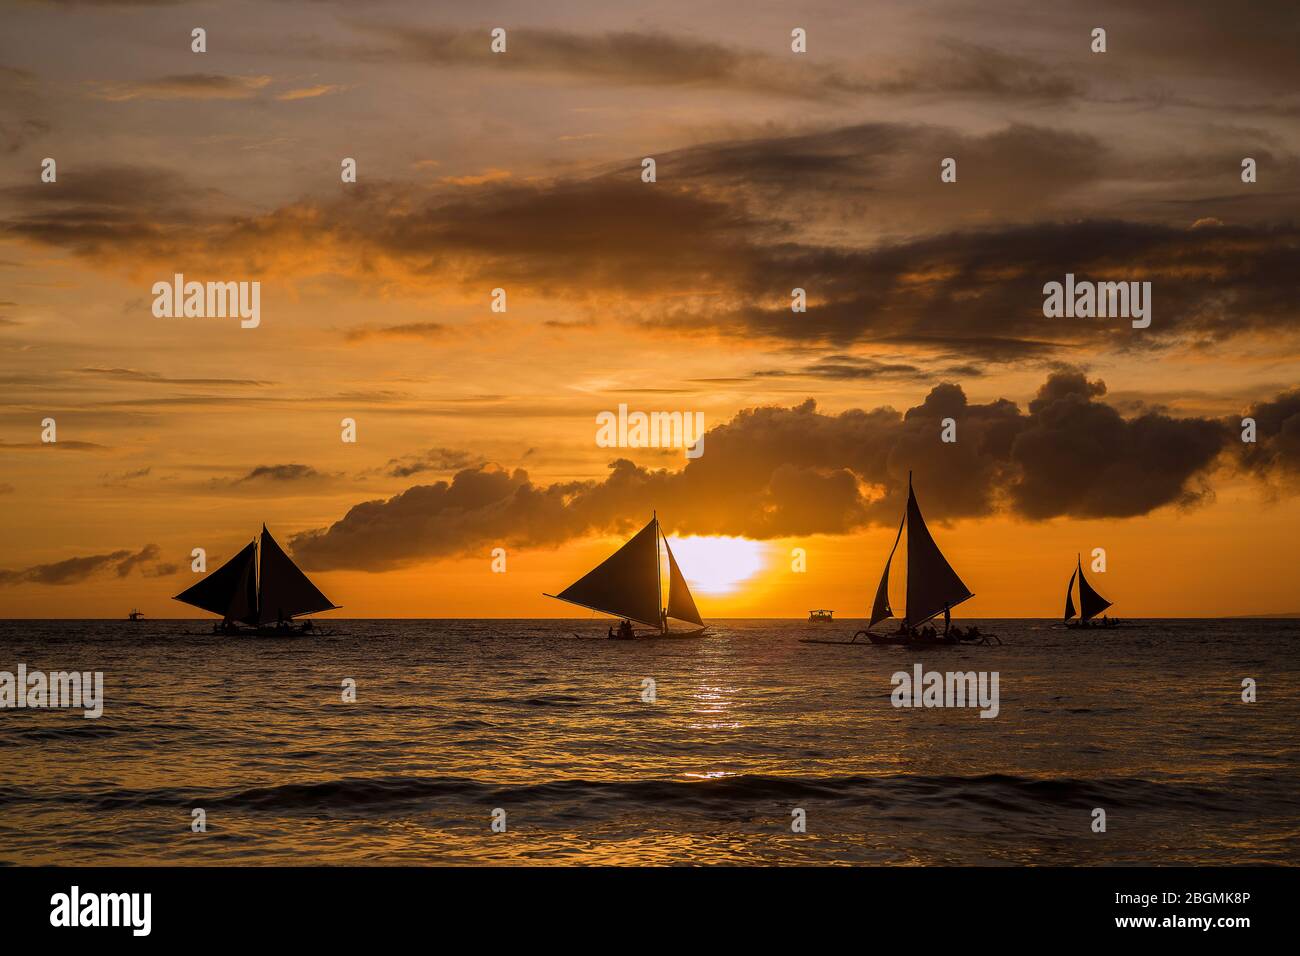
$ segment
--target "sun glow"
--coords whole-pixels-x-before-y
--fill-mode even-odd
[[[669,543],[684,576],[693,590],[701,594],[724,595],[736,591],[740,585],[760,571],[765,565],[767,547],[764,543],[736,537],[712,536],[703,537],[693,536],[684,538],[670,537]]]

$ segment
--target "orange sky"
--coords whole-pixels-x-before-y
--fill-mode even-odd
[[[348,616],[570,616],[547,598],[605,556],[656,507],[669,535],[737,535],[761,542],[762,567],[727,593],[709,593],[719,569],[681,561],[704,616],[865,615],[896,526],[909,469],[937,541],[975,594],[971,616],[1055,616],[1077,551],[1106,547],[1110,568],[1094,582],[1124,616],[1260,614],[1300,610],[1293,572],[1300,472],[1296,261],[1300,155],[1295,52],[1284,43],[1287,4],[1224,23],[1211,5],[1180,5],[1178,18],[1120,3],[1064,4],[986,25],[976,4],[920,13],[901,1],[858,11],[660,4],[650,11],[577,3],[492,5],[491,20],[391,2],[350,13],[317,3],[224,8],[26,5],[7,10],[0,62],[0,616],[187,615],[170,597],[190,584],[189,551],[204,546],[214,568],[266,524]],[[1139,332],[1122,319],[1045,319],[1040,288],[1066,275],[1153,282],[1153,325]],[[678,450],[597,447],[596,415],[618,408],[703,413],[709,434],[698,464]],[[192,279],[261,282],[261,321],[154,317],[152,286],[179,271]],[[488,28],[509,28],[508,52],[489,53]],[[1090,54],[1088,33],[1106,24],[1110,51]],[[1242,415],[1259,419],[1259,443],[1240,443]],[[791,27],[808,29],[809,53],[790,52]],[[202,20],[209,51],[190,52],[190,29]],[[942,158],[958,159],[957,183],[939,182]],[[790,312],[792,287],[807,288],[808,312]],[[341,158],[357,159],[358,182],[340,182]],[[940,420],[952,415],[958,442],[940,444]],[[1240,181],[1244,156],[1258,160],[1258,182]],[[657,158],[657,183],[641,182],[642,158]],[[44,418],[57,420],[57,445],[40,443]],[[342,418],[357,420],[358,442],[340,441]],[[807,573],[790,572],[794,547],[807,549]],[[496,546],[509,552],[505,575],[489,569]],[[490,311],[492,289],[507,290],[508,311]],[[57,182],[40,182],[45,157],[57,160]]]

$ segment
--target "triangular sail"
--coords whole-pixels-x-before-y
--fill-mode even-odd
[[[287,620],[299,615],[332,609],[334,605],[307,577],[280,547],[264,526],[261,533],[261,554],[259,623],[266,624]]]
[[[213,613],[222,615],[224,619],[255,625],[257,619],[256,562],[256,542],[251,542],[228,561],[174,599]]]
[[[661,628],[659,584],[658,523],[653,518],[648,524],[609,558],[556,597],[565,601],[657,628]]]
[[[873,605],[869,628],[880,622],[893,616],[889,601],[888,588],[892,559],[900,541],[906,516],[901,520],[894,544],[891,550],[882,574]]]
[[[1105,599],[1090,586],[1083,574],[1080,561],[1077,571],[1079,583],[1080,603],[1080,618],[1086,621],[1101,613],[1112,604]]]
[[[669,563],[669,594],[666,614],[669,617],[703,626],[703,622],[698,611],[685,579],[664,536],[664,546],[667,551]]]
[[[1068,621],[1076,615],[1076,610],[1074,605],[1072,593],[1077,572],[1072,572],[1071,578],[1067,587],[1065,610],[1063,620]]]
[[[973,596],[942,554],[928,531],[909,481],[909,494],[906,516],[908,539],[906,599],[905,619],[915,628],[944,610],[945,605],[951,608]]]

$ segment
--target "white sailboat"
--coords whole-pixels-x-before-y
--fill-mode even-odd
[[[617,551],[594,569],[559,594],[545,596],[621,618],[625,623],[613,637],[625,639],[651,637],[691,637],[701,635],[707,628],[702,620],[686,582],[655,515],[652,520]],[[668,598],[666,608],[663,604],[661,561],[659,546],[661,539],[669,567]],[[680,620],[697,626],[694,630],[672,631],[669,620]],[[652,630],[648,633],[636,634],[631,624],[639,624]]]

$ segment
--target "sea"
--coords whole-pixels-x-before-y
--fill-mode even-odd
[[[977,620],[1002,646],[908,648],[800,643],[800,639],[849,640],[861,621],[722,620],[700,639],[629,642],[607,641],[605,620],[324,620],[321,636],[293,640],[221,638],[203,621],[0,621],[0,671],[102,671],[102,717],[65,709],[0,709],[0,863],[84,865],[394,864],[399,865],[1215,865],[1300,863],[1300,620],[1142,620],[1132,628],[1079,632],[1037,620]],[[922,670],[998,675],[998,715],[982,718],[978,707],[895,707],[895,675]]]

